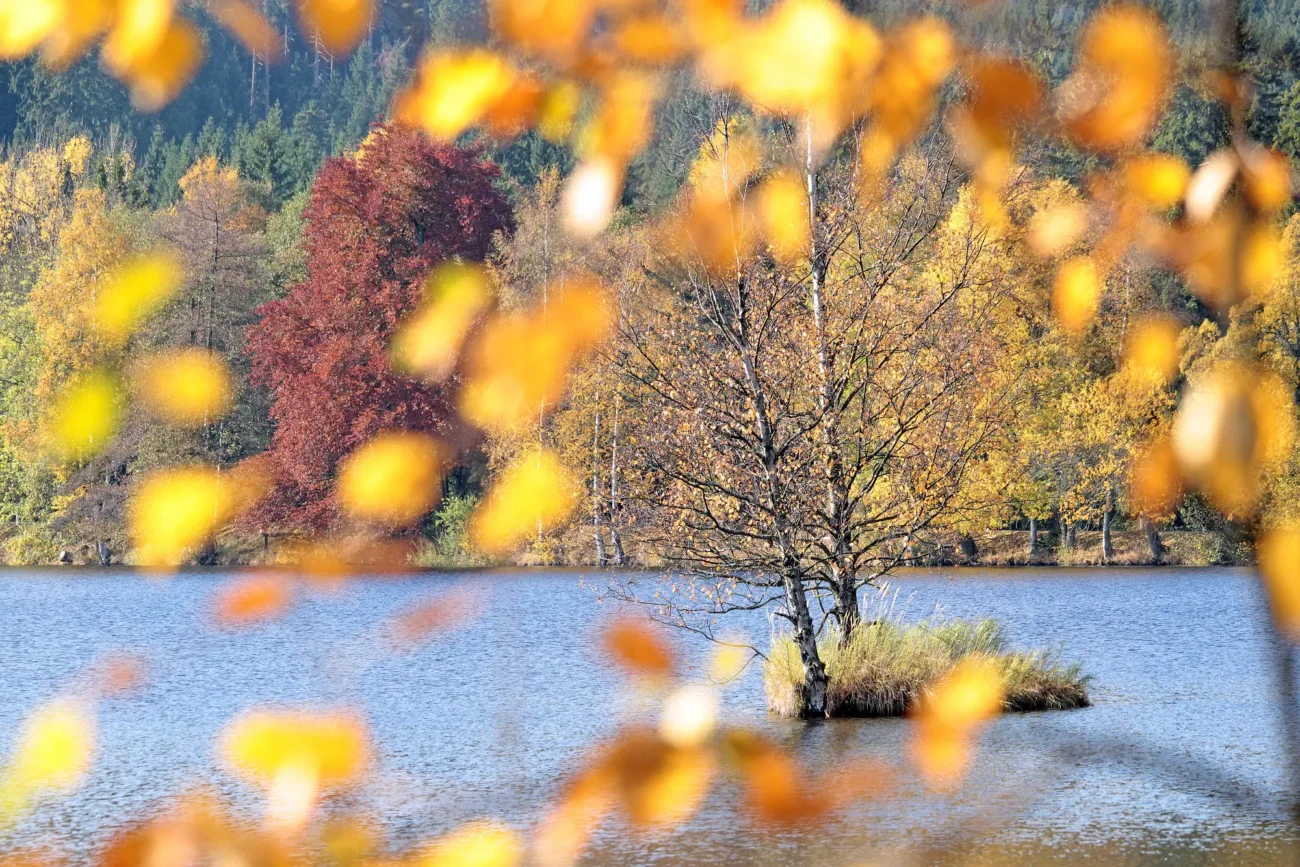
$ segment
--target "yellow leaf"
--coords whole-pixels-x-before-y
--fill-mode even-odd
[[[1272,149],[1255,146],[1243,148],[1243,168],[1245,193],[1252,205],[1261,212],[1270,213],[1280,210],[1292,201],[1293,177],[1292,163],[1285,154]]]
[[[199,551],[233,514],[237,500],[228,480],[212,468],[193,466],[157,472],[146,478],[135,492],[128,509],[128,527],[136,548],[136,559],[141,566],[176,568]]]
[[[174,22],[175,6],[174,0],[121,0],[116,11],[113,26],[103,45],[102,58],[106,66],[118,76],[123,76],[149,58],[157,54]]]
[[[1001,713],[1004,689],[1002,677],[991,664],[976,660],[958,666],[929,691],[920,713],[921,718],[931,723],[959,731],[968,731]]]
[[[316,770],[323,784],[340,785],[356,780],[369,760],[369,744],[366,726],[355,716],[342,712],[320,713],[263,710],[248,712],[228,725],[222,737],[222,755],[234,772],[250,782],[266,785],[284,768],[291,765],[309,765]]]
[[[441,838],[431,845],[427,852],[418,862],[421,867],[517,867],[523,860],[523,847],[516,833],[499,824],[479,821],[470,823]]]
[[[0,5],[0,61],[15,61],[28,56],[55,31],[62,21],[62,4],[56,0],[4,0]]]
[[[246,50],[263,60],[272,61],[278,60],[284,51],[280,35],[261,13],[243,0],[218,0],[211,8],[213,15],[221,25],[239,40]]]
[[[284,612],[292,600],[292,588],[282,577],[270,575],[257,575],[234,579],[218,593],[215,606],[215,617],[220,624],[228,626],[242,626],[270,619]]]
[[[1080,332],[1091,323],[1098,310],[1102,286],[1096,264],[1088,257],[1078,257],[1065,262],[1058,271],[1053,292],[1053,308],[1063,327],[1072,332]]]
[[[38,709],[25,723],[4,778],[4,786],[34,793],[43,790],[69,790],[79,785],[89,770],[94,748],[95,724],[93,716],[87,708],[67,701],[58,701]]]
[[[710,666],[710,677],[713,682],[720,684],[726,684],[734,680],[739,676],[754,657],[754,651],[748,647],[730,643],[722,643],[715,648],[712,655]]]
[[[489,13],[493,27],[504,40],[527,52],[549,59],[562,66],[576,61],[579,46],[589,31],[593,18],[594,9],[590,0],[492,0],[489,5]]]
[[[1128,367],[1145,375],[1167,382],[1172,381],[1179,373],[1180,357],[1178,342],[1182,329],[1181,324],[1174,316],[1155,314],[1142,317],[1133,326],[1127,337],[1125,349],[1125,362]]]
[[[685,49],[684,38],[674,21],[662,15],[647,14],[634,17],[621,24],[611,35],[611,40],[616,50],[630,61],[655,65],[672,63],[679,58]]]
[[[1122,171],[1125,184],[1132,193],[1151,207],[1162,210],[1174,207],[1183,199],[1191,176],[1190,168],[1181,158],[1171,155],[1153,152],[1133,157],[1124,162]]]
[[[1300,640],[1300,525],[1292,523],[1269,530],[1259,542],[1257,553],[1260,570],[1271,604],[1273,615],[1279,627],[1294,641]]]
[[[467,335],[491,305],[492,292],[481,266],[454,263],[440,266],[426,280],[424,305],[398,330],[393,342],[393,356],[399,368],[433,383],[445,381],[454,371]]]
[[[221,738],[221,754],[228,768],[238,776],[265,789],[268,796],[267,818],[270,825],[292,830],[300,828],[309,818],[322,788],[345,785],[357,780],[369,761],[370,746],[366,727],[358,718],[346,713],[312,713],[289,711],[251,711],[228,724]]]
[[[923,775],[934,785],[949,786],[964,774],[972,752],[971,743],[974,734],[989,720],[1001,712],[1004,695],[1004,679],[989,661],[969,660],[960,664],[925,694],[917,713],[917,723],[910,753]]]
[[[581,88],[572,80],[564,80],[552,85],[544,95],[538,110],[537,129],[539,134],[547,140],[557,144],[563,143],[570,134],[581,101]]]
[[[442,449],[432,437],[414,432],[388,432],[379,434],[345,459],[340,468],[338,480],[338,497],[343,510],[357,518],[393,527],[405,527],[416,523],[436,505],[440,492],[440,484],[445,457]]]
[[[519,73],[506,59],[487,49],[470,49],[430,55],[424,59],[410,85],[398,94],[393,115],[401,122],[420,127],[433,137],[448,141],[454,140],[469,128],[482,122],[495,107],[502,103],[519,80]]]
[[[548,307],[496,317],[487,323],[472,348],[467,364],[466,380],[459,399],[463,417],[487,431],[517,431],[535,423],[541,413],[554,407],[564,392],[570,368],[577,357],[603,339],[610,326],[610,314],[599,286],[592,279],[579,276],[561,280],[547,290],[551,300]]]
[[[1172,49],[1161,22],[1154,12],[1143,6],[1122,3],[1103,8],[1095,14],[1085,29],[1080,42],[1078,67],[1058,92],[1058,98],[1069,134],[1082,146],[1101,151],[1117,151],[1141,145],[1158,120],[1164,105],[1173,71]]]
[[[1054,257],[1064,252],[1074,245],[1083,235],[1087,227],[1088,215],[1086,207],[1077,203],[1069,203],[1052,207],[1036,212],[1030,221],[1027,241],[1032,250],[1037,254],[1044,257]]]
[[[108,343],[119,346],[124,344],[141,322],[168,302],[180,288],[183,277],[183,270],[177,258],[172,253],[160,252],[137,258],[122,268],[105,285],[96,299],[94,319],[101,334]]]
[[[1208,496],[1217,507],[1235,518],[1247,517],[1254,512],[1263,473],[1289,455],[1294,441],[1296,424],[1292,391],[1274,372],[1251,365],[1224,363],[1205,374],[1185,393],[1173,422],[1173,450],[1188,481]]]
[[[649,141],[652,130],[654,102],[659,93],[659,85],[656,79],[645,73],[629,70],[623,70],[608,77],[602,85],[600,100],[591,119],[581,132],[578,148],[587,160],[606,159],[617,165],[624,165],[644,148]]]
[[[154,112],[164,107],[176,97],[201,65],[205,54],[203,39],[197,27],[188,20],[175,19],[153,52],[139,56],[120,75],[130,88],[133,106],[143,112]]]
[[[1183,494],[1183,481],[1182,472],[1171,442],[1162,437],[1144,449],[1134,460],[1129,479],[1130,498],[1134,512],[1155,519],[1169,516]]]
[[[522,543],[559,525],[570,513],[576,500],[576,481],[555,455],[548,451],[540,450],[532,455],[525,455],[506,468],[495,481],[485,500],[475,512],[470,522],[470,535],[476,547],[488,554],[501,555],[508,553]]]
[[[298,0],[299,15],[304,31],[309,34],[316,34],[325,48],[335,55],[348,55],[365,35],[373,20],[373,0]]]
[[[42,47],[42,56],[46,64],[57,71],[64,70],[83,55],[87,49],[112,23],[116,5],[106,0],[63,0],[61,22],[49,35]],[[34,4],[18,3],[18,7],[40,5],[39,1]]]
[[[755,107],[774,114],[811,117],[818,146],[825,146],[863,107],[871,76],[882,56],[882,40],[868,23],[845,12],[841,5],[807,0],[782,0],[758,19],[745,23],[706,52],[700,64],[715,87],[736,89]]]
[[[139,377],[140,396],[163,421],[180,427],[196,427],[213,423],[225,414],[231,403],[233,388],[229,371],[220,356],[213,352],[196,347],[164,351],[149,358],[143,364]]]
[[[119,424],[121,407],[117,380],[105,371],[95,371],[74,382],[58,399],[50,415],[49,434],[51,451],[67,460],[82,460],[97,453],[106,447],[116,433]]]
[[[810,246],[810,220],[806,190],[800,178],[792,172],[778,172],[766,179],[757,191],[757,206],[763,234],[775,258],[780,261],[790,263],[807,254]]]

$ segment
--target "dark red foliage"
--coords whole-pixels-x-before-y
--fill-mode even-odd
[[[272,416],[277,426],[269,452],[279,476],[279,487],[254,516],[259,525],[284,528],[322,528],[335,518],[331,494],[333,475],[341,458],[380,430],[398,428],[444,433],[452,422],[451,394],[442,389],[425,386],[390,369],[388,347],[395,326],[420,302],[423,278],[433,266],[447,259],[482,260],[489,251],[495,231],[514,228],[509,205],[496,184],[500,170],[474,152],[433,143],[412,129],[378,126],[359,159],[337,158],[327,162],[316,178],[306,212],[305,249],[308,260],[308,281],[293,287],[286,298],[262,306],[247,336],[255,380],[273,391]]]

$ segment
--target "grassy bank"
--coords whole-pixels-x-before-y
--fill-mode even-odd
[[[829,676],[828,707],[829,716],[852,717],[900,716],[908,712],[925,692],[963,660],[984,658],[1003,672],[1005,688],[1004,710],[1023,711],[1078,708],[1090,704],[1086,689],[1089,678],[1082,674],[1078,665],[1063,666],[1055,656],[1044,652],[1009,651],[1002,628],[990,618],[976,621],[932,620],[906,625],[893,620],[884,620],[860,627],[846,644],[833,635],[820,645]],[[768,709],[783,716],[798,716],[803,669],[795,643],[787,636],[776,637],[764,668]]]
[[[1029,558],[1029,532],[1021,530],[987,531],[975,538],[979,553],[977,559],[979,565],[994,566],[1054,565],[1067,566],[1099,566],[1105,564],[1100,531],[1079,530],[1074,550],[1059,548],[1056,536],[1045,531],[1040,534],[1040,545],[1033,558]],[[1173,566],[1249,565],[1253,560],[1249,550],[1239,549],[1219,535],[1202,531],[1165,530],[1160,533],[1163,549],[1161,565]],[[1153,562],[1145,534],[1137,530],[1118,530],[1113,533],[1114,556],[1110,565],[1127,566],[1148,566]]]

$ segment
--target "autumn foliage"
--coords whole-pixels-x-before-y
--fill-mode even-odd
[[[382,430],[405,429],[445,434],[454,420],[449,390],[420,383],[392,370],[389,344],[399,323],[419,304],[424,278],[436,264],[452,259],[480,260],[488,253],[495,233],[513,228],[506,198],[497,187],[498,169],[473,152],[430,142],[419,133],[396,126],[379,126],[355,156],[333,159],[323,167],[311,192],[304,243],[308,263],[308,280],[292,288],[286,298],[264,305],[248,339],[255,380],[273,390],[276,431],[270,451],[280,486],[257,513],[256,520],[268,526],[319,527],[330,523],[336,512],[330,487],[341,458]]]

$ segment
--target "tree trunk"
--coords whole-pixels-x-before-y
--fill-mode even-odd
[[[977,561],[979,554],[977,543],[971,535],[965,534],[960,542],[960,548],[963,556],[968,563],[973,563]]]
[[[1151,519],[1144,515],[1141,518],[1141,523],[1145,533],[1150,553],[1151,559],[1153,565],[1161,565],[1163,560],[1163,547],[1161,539],[1155,524]]]
[[[835,598],[833,614],[839,627],[842,640],[847,641],[861,623],[861,613],[858,597],[856,580],[845,575],[840,583],[835,586]]]
[[[618,485],[619,470],[618,461],[619,427],[619,416],[621,404],[621,394],[615,389],[613,421],[611,436],[610,476],[609,526],[613,550],[613,565],[621,567],[626,565],[626,557],[617,527],[619,498]]]
[[[787,606],[794,629],[794,638],[804,670],[804,681],[801,692],[800,716],[804,718],[817,718],[826,716],[828,677],[816,644],[816,634],[809,609],[801,575],[792,564],[787,564],[783,581]]]
[[[839,416],[832,393],[831,360],[826,333],[827,303],[822,289],[829,265],[829,257],[818,245],[818,209],[817,162],[815,158],[813,120],[811,114],[805,117],[804,178],[808,209],[810,280],[810,302],[815,333],[818,377],[818,410],[823,450],[823,468],[826,484],[826,515],[830,540],[829,579],[837,589],[836,614],[846,639],[856,626],[859,618],[856,594],[857,582],[850,556],[848,501],[849,488],[839,436]],[[846,605],[842,613],[837,608]]]
[[[1029,522],[1029,558],[1031,562],[1036,555],[1038,550],[1038,519],[1030,517]]]
[[[1113,492],[1108,490],[1102,517],[1102,558],[1104,564],[1110,565],[1113,560],[1114,556],[1111,528],[1111,522],[1113,507]]]
[[[1064,546],[1068,551],[1072,551],[1076,548],[1077,526],[1074,522],[1067,522],[1063,520],[1063,532]]]
[[[619,567],[626,565],[626,555],[622,544],[621,537],[617,529],[611,521],[609,529],[613,548],[612,560],[612,564]]]
[[[597,392],[594,422],[593,451],[593,469],[591,487],[593,528],[595,545],[596,563],[597,567],[604,567],[609,563],[601,525],[601,501],[599,471],[600,464],[599,457],[600,423],[600,394]]]
[[[111,552],[105,539],[98,539],[96,542],[96,553],[101,566],[106,566],[111,565],[112,559]]]

